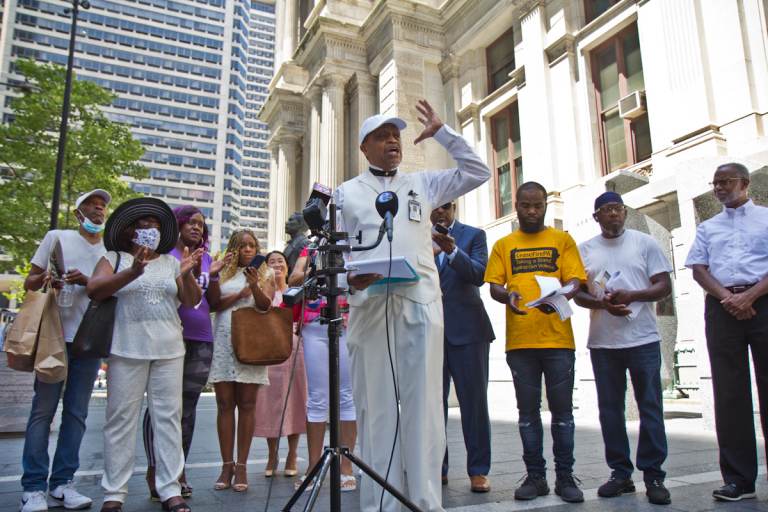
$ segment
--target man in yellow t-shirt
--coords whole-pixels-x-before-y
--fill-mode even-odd
[[[553,438],[556,474],[555,493],[567,502],[583,502],[583,494],[573,479],[574,421],[572,411],[572,399],[574,380],[575,346],[570,319],[562,321],[553,308],[546,304],[530,310],[523,305],[540,297],[540,288],[534,276],[556,277],[562,285],[573,284],[573,290],[565,296],[570,299],[577,293],[580,283],[586,281],[586,274],[575,242],[567,233],[544,226],[547,191],[537,182],[527,182],[518,187],[515,206],[520,228],[495,243],[487,265],[485,280],[491,284],[491,298],[506,305],[506,339],[507,361],[513,376],[519,414],[519,427],[527,473],[526,481],[514,492],[517,500],[531,500],[550,493],[546,478],[546,463],[543,457],[543,430],[540,413],[542,374],[545,378],[548,404],[552,415],[551,428]]]

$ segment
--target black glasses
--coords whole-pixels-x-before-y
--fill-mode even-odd
[[[730,178],[724,178],[714,180],[708,184],[713,188],[717,188],[718,186],[725,187],[730,186],[731,182],[743,180],[745,179],[741,177],[734,177]]]
[[[622,204],[609,204],[601,207],[596,210],[595,213],[604,213],[602,214],[619,213],[626,211],[626,206]]]
[[[452,202],[448,202],[450,203],[446,203],[437,207],[436,209],[440,209],[447,210],[452,208],[453,204]]]

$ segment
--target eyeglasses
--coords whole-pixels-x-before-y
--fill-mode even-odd
[[[622,204],[609,204],[601,207],[596,210],[595,213],[601,213],[605,214],[616,213],[621,213],[626,211],[626,206]]]
[[[708,184],[713,188],[717,188],[718,186],[725,187],[729,186],[733,181],[739,181],[745,179],[741,177],[733,177],[731,178],[725,178],[713,180],[714,181]]]
[[[447,210],[452,208],[453,204],[452,202],[448,202],[450,203],[446,203],[437,207],[436,209],[440,209]]]

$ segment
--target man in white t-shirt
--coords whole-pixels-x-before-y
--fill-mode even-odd
[[[662,406],[660,338],[653,304],[671,293],[671,266],[657,242],[650,236],[637,231],[624,229],[626,209],[621,196],[614,192],[605,192],[596,199],[593,217],[600,225],[602,233],[579,246],[589,282],[575,297],[576,303],[592,310],[588,341],[598,396],[599,415],[605,447],[606,461],[612,471],[610,479],[597,490],[600,497],[612,497],[636,490],[631,477],[634,468],[631,461],[624,413],[627,370],[630,375],[641,420],[640,433],[636,457],[637,469],[642,470],[648,499],[653,504],[667,504],[671,502],[669,491],[664,486],[665,473],[661,467],[668,453]]]
[[[73,484],[74,475],[79,466],[79,449],[84,434],[89,401],[100,364],[100,359],[78,359],[71,356],[69,349],[89,302],[85,287],[96,264],[105,253],[102,234],[111,196],[105,190],[97,189],[81,195],[76,201],[74,214],[80,224],[78,230],[52,230],[47,233],[31,260],[31,271],[24,284],[26,290],[36,291],[53,278],[48,272],[49,260],[58,240],[60,244],[64,275],[60,281],[51,283],[58,290],[60,302],[59,310],[68,351],[68,374],[65,382],[49,384],[36,380],[34,397],[26,431],[22,462],[23,472],[21,483],[24,489],[21,512],[45,511],[50,507],[63,507],[67,509],[88,508],[91,504],[91,499],[78,493]],[[63,401],[62,419],[52,466],[49,473],[48,439],[51,425],[61,396]],[[71,300],[63,301],[62,292],[71,294]]]

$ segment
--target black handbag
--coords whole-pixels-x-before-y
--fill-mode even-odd
[[[117,297],[113,296],[101,301],[91,300],[78,328],[71,347],[71,352],[74,357],[88,359],[109,357],[111,348],[117,301]],[[117,252],[114,274],[118,272],[121,259],[121,253]]]

